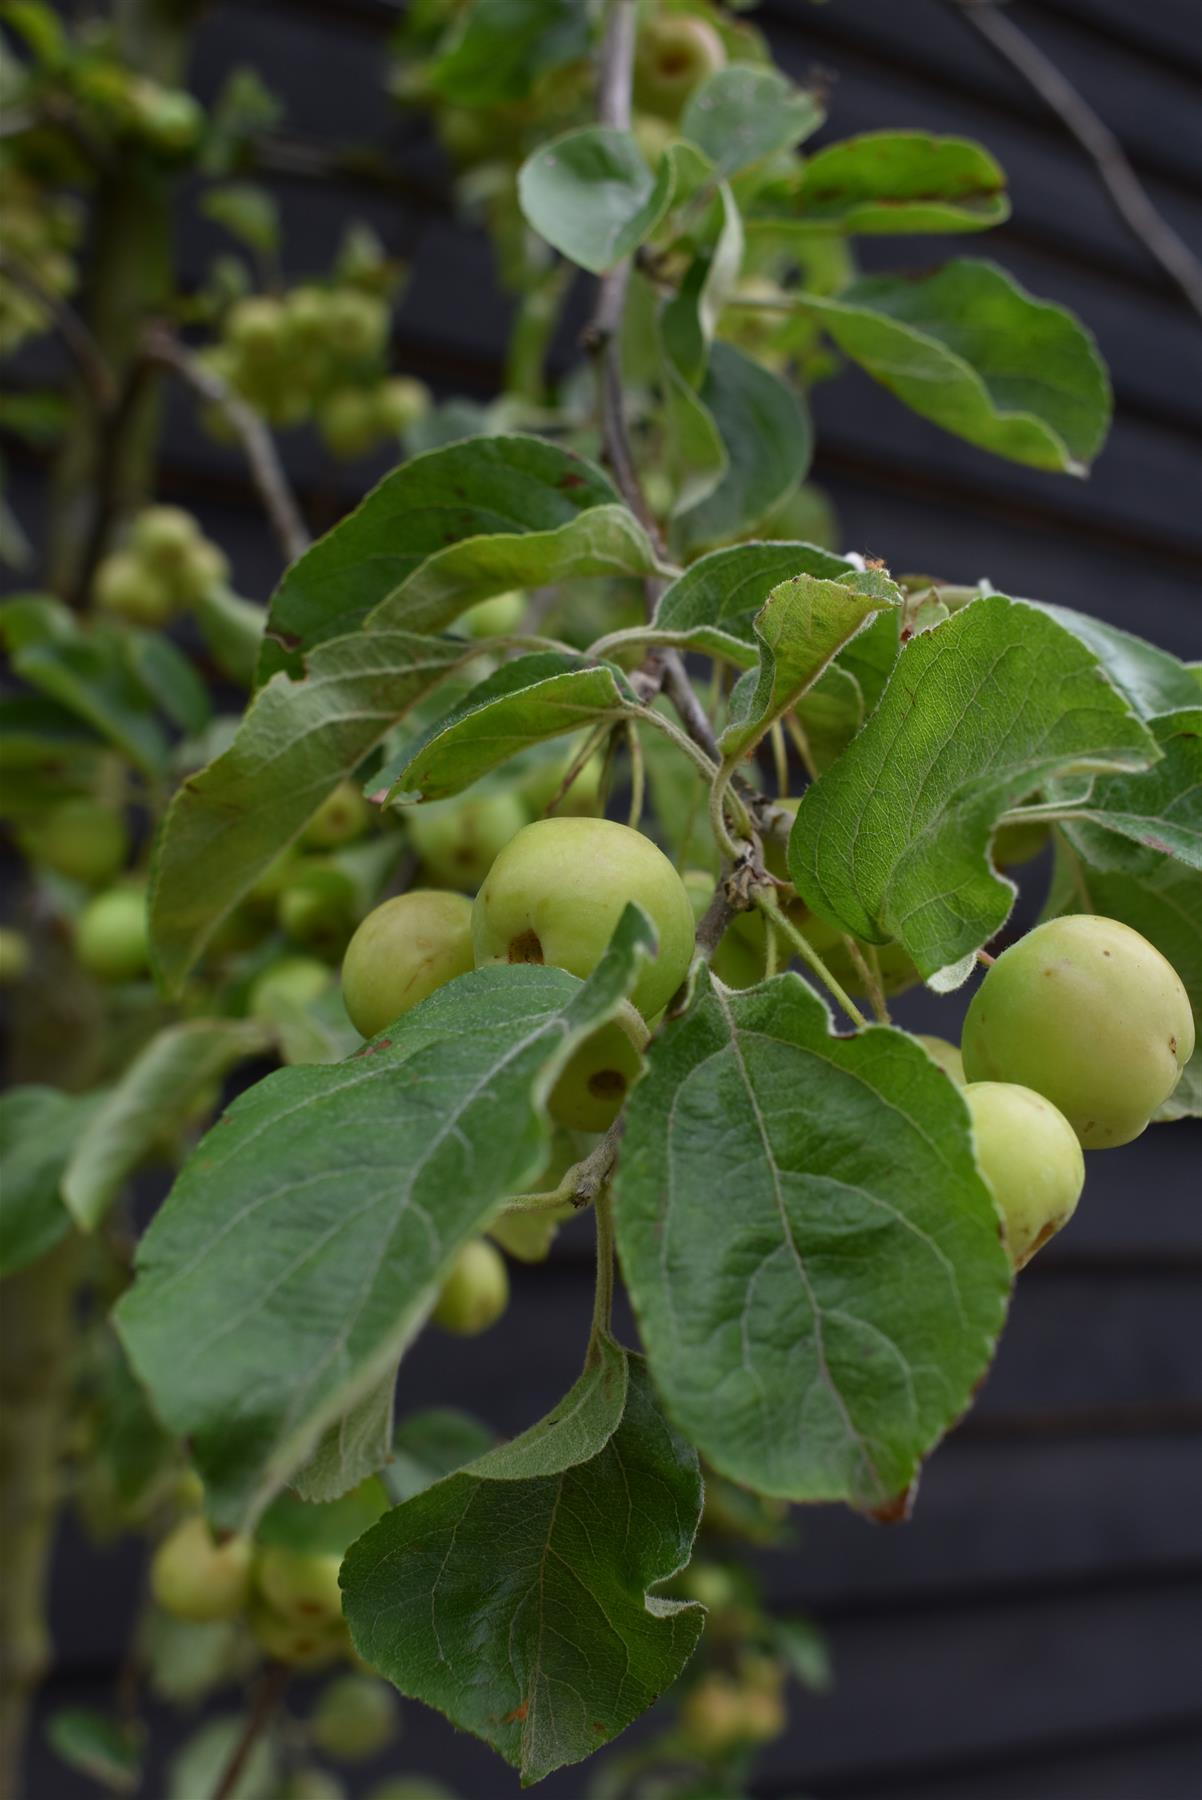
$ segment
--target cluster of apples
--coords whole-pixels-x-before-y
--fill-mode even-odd
[[[144,885],[136,878],[122,875],[130,859],[131,837],[123,810],[92,795],[77,795],[58,801],[36,820],[22,825],[17,832],[19,846],[29,862],[92,891],[75,921],[74,942],[76,958],[88,974],[105,983],[134,980],[149,967],[149,946]],[[20,933],[9,931],[12,979],[18,979],[28,967],[29,948]]]
[[[391,323],[391,308],[385,296],[348,281],[328,284],[304,283],[281,295],[250,295],[237,300],[224,315],[221,342],[206,352],[203,360],[272,424],[283,429],[313,419],[330,453],[342,459],[360,457],[385,441],[394,441],[420,421],[430,406],[429,389],[415,377],[386,375],[385,366]],[[210,411],[207,423],[220,435],[220,417]]]
[[[120,546],[105,556],[97,566],[93,584],[93,602],[102,613],[148,629],[161,629],[177,616],[195,606],[226,581],[230,569],[224,552],[204,535],[195,517],[184,509],[169,505],[153,505],[142,510],[131,522]]]

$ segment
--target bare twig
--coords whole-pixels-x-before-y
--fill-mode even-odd
[[[204,399],[221,410],[239,438],[256,487],[287,562],[294,562],[309,546],[311,539],[277,452],[274,440],[264,421],[227,382],[196,358],[167,328],[158,325],[147,334],[146,353],[155,362],[172,371]]]
[[[211,1800],[231,1800],[251,1754],[281,1701],[289,1678],[289,1670],[284,1664],[272,1663],[265,1671],[243,1730],[219,1778]]]
[[[1117,137],[1061,72],[1054,62],[1003,13],[994,0],[953,0],[964,18],[1029,84],[1091,158],[1121,218],[1150,255],[1176,283],[1192,308],[1202,316],[1202,266],[1179,236],[1155,209]]]
[[[0,250],[0,272],[15,286],[21,289],[43,309],[56,328],[90,392],[99,411],[106,412],[114,406],[117,396],[117,384],[105,357],[91,332],[76,312],[59,296],[46,287],[24,260],[7,251]]]

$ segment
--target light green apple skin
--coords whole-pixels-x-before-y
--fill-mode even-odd
[[[234,1536],[221,1544],[215,1542],[203,1517],[197,1514],[181,1521],[157,1547],[150,1566],[150,1588],[158,1604],[173,1616],[197,1623],[231,1619],[243,1610],[250,1592],[253,1551],[248,1539]]]
[[[305,828],[301,841],[306,846],[319,849],[329,849],[351,841],[363,835],[370,821],[371,809],[359,788],[351,781],[343,780],[328,794]]]
[[[553,1120],[571,1130],[602,1132],[608,1129],[619,1113],[642,1068],[641,1053],[650,1038],[647,1028],[636,1008],[626,1001],[618,1015],[591,1035],[573,1054],[558,1078],[548,1100],[548,1109]]]
[[[84,795],[57,802],[42,819],[21,833],[21,842],[26,854],[64,876],[90,886],[102,886],[113,880],[125,863],[131,847],[123,813]]]
[[[434,1322],[455,1335],[474,1336],[490,1328],[503,1314],[508,1304],[509,1282],[504,1258],[493,1244],[482,1238],[475,1238],[463,1245],[444,1283],[432,1313]]]
[[[948,1040],[938,1036],[917,1033],[917,1041],[922,1045],[929,1055],[951,1078],[957,1085],[964,1086],[966,1081],[963,1059],[959,1048]]]
[[[492,596],[468,608],[458,622],[458,631],[473,639],[482,639],[509,634],[519,630],[527,610],[527,598],[524,592],[515,590]]]
[[[726,49],[718,32],[704,19],[686,15],[666,15],[651,20],[639,35],[634,72],[634,98],[641,109],[671,119],[675,119],[696,87],[727,64]]]
[[[311,1670],[325,1667],[345,1656],[349,1649],[349,1640],[341,1622],[322,1618],[300,1619],[283,1615],[257,1595],[252,1595],[248,1611],[248,1622],[251,1634],[263,1654],[270,1659],[294,1668]]]
[[[140,888],[113,888],[95,897],[84,910],[76,924],[75,951],[81,966],[100,981],[117,982],[135,979],[149,968],[149,938],[145,894]]]
[[[315,958],[299,956],[283,958],[259,975],[250,989],[247,1009],[249,1016],[271,1024],[281,1012],[309,1006],[325,992],[331,981],[331,971],[327,965]]]
[[[1194,1049],[1195,1029],[1188,996],[1173,967],[1144,937],[1120,921],[1076,913],[1041,924],[1004,952],[990,968],[969,1007],[961,1043],[968,1082],[1017,1082],[1045,1096],[1063,1113],[1086,1149],[1112,1148],[1136,1139],[1174,1089]]]
[[[441,986],[473,969],[472,904],[464,895],[436,890],[415,890],[386,901],[366,916],[350,941],[342,967],[343,1000],[350,1020],[365,1038],[373,1037]]]
[[[392,1741],[398,1729],[399,1717],[395,1693],[387,1683],[365,1675],[346,1674],[331,1682],[321,1694],[311,1721],[312,1738],[317,1749],[327,1755],[343,1761],[365,1760],[378,1754]]]
[[[692,904],[676,869],[658,847],[633,828],[607,819],[554,818],[532,822],[516,835],[496,859],[476,899],[472,920],[477,964],[535,962],[561,967],[583,979],[598,965],[628,901],[636,901],[651,918],[658,940],[658,954],[644,966],[630,999],[646,1019],[667,1004],[687,973],[695,938]]]
[[[333,1554],[303,1553],[275,1543],[261,1547],[255,1564],[254,1577],[258,1593],[277,1616],[298,1624],[327,1624],[342,1620],[342,1607],[339,1583],[340,1557]]]
[[[1069,1221],[1077,1207],[1085,1179],[1084,1159],[1079,1141],[1067,1119],[1042,1095],[1022,1085],[998,1082],[968,1082],[963,1091],[972,1119],[977,1161],[993,1193],[1004,1220],[1006,1246],[1015,1270],[1021,1269],[1041,1247]]]
[[[415,808],[405,814],[411,844],[432,880],[465,892],[475,892],[486,877],[498,854],[525,825],[529,816],[518,795],[508,790],[497,790]]]

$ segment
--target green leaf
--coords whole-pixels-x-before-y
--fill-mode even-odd
[[[812,428],[803,397],[782,380],[727,343],[714,342],[699,399],[714,421],[728,460],[720,480],[703,501],[678,514],[672,525],[673,539],[684,553],[693,553],[753,527],[789,489],[805,478],[812,451]]]
[[[71,1219],[61,1199],[60,1186],[63,1173],[79,1136],[100,1100],[98,1095],[74,1096],[46,1086],[15,1086],[0,1096],[0,1276],[9,1276],[52,1249],[71,1229]]]
[[[159,725],[151,715],[146,693],[125,662],[119,635],[96,632],[90,639],[79,635],[28,643],[11,656],[13,673],[85,721],[124,754],[141,771],[152,776],[161,772],[168,760],[168,743]]]
[[[438,1708],[457,1726],[485,1740],[519,1771],[524,1786],[587,1756],[622,1732],[675,1680],[695,1648],[703,1626],[702,1608],[657,1597],[648,1590],[678,1571],[688,1559],[700,1512],[701,1484],[695,1454],[670,1428],[659,1410],[641,1361],[602,1339],[584,1376],[548,1421],[397,1508],[352,1548],[343,1566],[344,1607],[357,1650],[407,1694]]]
[[[1157,867],[1139,875],[1092,868],[1058,842],[1054,884],[1043,917],[1084,912],[1120,920],[1148,939],[1175,968],[1187,991],[1196,1022],[1202,1027],[1202,893],[1196,872],[1163,858]],[[1162,1122],[1202,1116],[1202,1031],[1199,1043],[1172,1095],[1155,1117]]]
[[[262,1052],[269,1042],[266,1031],[254,1022],[225,1019],[200,1019],[174,1024],[159,1032],[135,1057],[89,1117],[63,1173],[61,1194],[79,1229],[89,1233],[99,1226],[129,1175],[162,1139],[185,1120],[194,1098],[240,1060]]]
[[[856,677],[836,661],[828,666],[792,708],[794,718],[803,732],[809,752],[809,759],[816,773],[821,774],[843,753],[862,726],[866,712],[862,691]]]
[[[657,560],[645,533],[598,468],[579,456],[535,438],[516,436],[476,437],[416,456],[384,479],[355,510],[315,544],[287,571],[271,605],[259,679],[282,667],[298,672],[302,651],[368,623],[371,630],[440,631],[476,601],[506,590],[589,576],[654,574]]]
[[[1144,876],[1156,872],[1166,855],[1195,870],[1202,869],[1202,707],[1154,717],[1149,728],[1161,747],[1163,759],[1145,773],[1105,777],[1094,781],[1088,803],[1073,809],[1073,818],[1061,820],[1061,828],[1074,847],[1095,868]],[[1057,789],[1052,783],[1047,797],[1054,801]]]
[[[971,603],[931,631],[915,636],[902,651],[878,707],[852,745],[804,796],[790,838],[788,867],[800,894],[820,917],[871,943],[900,942],[928,980],[969,958],[1005,923],[1015,886],[995,872],[987,850],[997,819],[1058,775],[1146,768],[1159,756],[1155,740],[1106,680],[1089,649],[1035,607],[996,594]]]
[[[982,146],[969,140],[917,132],[880,131],[823,147],[806,160],[790,202],[791,222],[797,230],[867,235],[926,234],[985,229],[1005,221],[1010,211],[1003,169]]]
[[[526,99],[542,74],[588,55],[595,26],[590,9],[573,0],[475,0],[452,44],[433,64],[427,75],[433,91],[461,106],[489,106]]]
[[[140,1743],[128,1727],[105,1714],[89,1709],[60,1709],[52,1714],[46,1725],[47,1741],[62,1761],[114,1793],[133,1793],[139,1784],[141,1771]]]
[[[277,674],[254,699],[230,748],[178,790],[161,830],[152,865],[150,907],[152,942],[158,971],[169,991],[176,991],[217,927],[283,850],[294,841],[325,797],[355,768],[417,698],[434,686],[465,654],[465,646],[401,633],[357,634],[322,646],[311,654],[303,681]]]
[[[230,679],[247,688],[254,686],[256,668],[262,649],[263,636],[267,615],[265,608],[236,595],[221,585],[208,590],[196,606],[195,615],[202,636],[219,669]]]
[[[204,683],[187,657],[170,639],[159,633],[131,631],[125,635],[124,647],[131,671],[148,701],[166,715],[170,722],[186,733],[195,735],[203,731],[212,717],[212,703]]]
[[[1082,475],[1103,444],[1111,415],[1111,395],[1107,373],[1092,338],[1067,309],[1034,299],[997,266],[983,261],[959,260],[923,276],[875,276],[862,279],[835,297],[800,294],[799,303],[815,313],[842,351],[922,417],[982,448],[1029,466]]]
[[[115,1334],[106,1327],[87,1341],[81,1382],[90,1429],[80,1502],[89,1529],[97,1535],[113,1535],[145,1524],[151,1510],[162,1505],[166,1494],[179,1478],[178,1447],[151,1411],[144,1390],[135,1378]]]
[[[433,1408],[404,1417],[396,1426],[392,1458],[384,1478],[394,1500],[398,1502],[409,1500],[492,1448],[496,1437],[487,1426],[464,1412],[449,1408]]]
[[[345,1414],[327,1427],[313,1452],[293,1477],[293,1486],[303,1501],[324,1504],[334,1502],[374,1475],[387,1463],[390,1452],[398,1370],[393,1367],[361,1396]]]
[[[453,795],[533,746],[607,718],[624,716],[637,702],[620,669],[608,664],[588,665],[582,659],[554,652],[522,656],[506,664],[471,691],[461,705],[434,726],[379,775],[379,787],[389,801],[419,799],[432,802]]]
[[[992,1196],[975,1165],[968,1112],[961,1095],[905,1033],[875,1026],[849,1039],[835,1037],[823,1002],[793,973],[734,994],[702,971],[689,1011],[652,1043],[646,1074],[631,1099],[618,1176],[617,1227],[623,1271],[658,1388],[673,1419],[720,1472],[765,1494],[806,1501],[843,1500],[869,1510],[887,1507],[910,1486],[923,1459],[967,1407],[990,1359],[1005,1313],[1010,1274]]]
[[[853,567],[844,559],[808,543],[750,543],[717,550],[703,556],[662,592],[653,620],[657,630],[672,633],[677,642],[752,668],[757,660],[755,621],[772,591],[787,580],[801,574],[834,579]]]
[[[308,1555],[341,1555],[389,1509],[389,1497],[382,1481],[373,1476],[339,1498],[325,1503],[307,1502],[288,1489],[276,1497],[258,1522],[255,1541]]]
[[[598,275],[623,262],[652,235],[682,192],[692,187],[704,172],[697,157],[684,145],[670,145],[653,176],[631,132],[604,126],[589,126],[562,134],[537,148],[518,172],[518,193],[523,215],[534,230],[570,261]]]
[[[684,135],[703,151],[723,179],[779,151],[787,150],[814,133],[824,123],[825,111],[814,94],[797,88],[779,71],[746,63],[736,63],[711,75],[690,97],[680,124]]]
[[[852,572],[833,580],[802,573],[774,588],[753,624],[759,650],[759,668],[745,675],[731,695],[730,717],[719,742],[727,762],[740,760],[813,683],[841,647],[876,613],[901,606],[902,593],[890,579],[874,572]]]
[[[267,188],[252,182],[233,182],[210,188],[199,199],[199,210],[260,256],[273,256],[279,248],[280,238],[279,208],[274,197]]]
[[[740,211],[728,186],[723,182],[713,204],[713,241],[696,255],[673,298],[664,307],[658,321],[662,346],[674,366],[690,385],[696,388],[704,377],[709,351],[722,310],[736,288],[743,260],[744,240]]]
[[[116,1319],[134,1365],[170,1428],[191,1440],[216,1523],[244,1528],[310,1455],[323,1433],[379,1387],[423,1323],[460,1246],[539,1173],[546,1160],[545,1095],[581,1041],[616,1012],[653,940],[644,916],[628,907],[609,950],[586,984],[553,967],[499,966],[478,970],[442,987],[346,1064],[282,1069],[240,1097],[198,1147],[140,1245],[136,1281],[119,1305]]]
[[[1152,644],[1103,621],[1067,608],[1037,601],[1033,602],[1086,644],[1100,662],[1108,677],[1136,713],[1146,720],[1161,714],[1197,706],[1199,682],[1189,666]]]
[[[772,1642],[784,1658],[791,1672],[801,1685],[810,1692],[822,1694],[830,1692],[834,1685],[834,1673],[829,1649],[823,1632],[812,1620],[802,1617],[772,1621]]]

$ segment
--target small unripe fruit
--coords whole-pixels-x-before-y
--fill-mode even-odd
[[[474,640],[505,635],[518,631],[526,610],[526,595],[519,590],[493,596],[468,608],[458,621],[458,631]]]
[[[332,291],[328,297],[326,333],[329,346],[338,355],[349,360],[358,360],[377,355],[383,348],[388,336],[390,315],[387,303],[375,296],[366,294],[356,289],[345,288]]]
[[[0,987],[16,985],[23,979],[29,968],[31,959],[29,943],[23,934],[11,928],[0,927]]]
[[[374,1757],[394,1739],[399,1725],[399,1710],[394,1692],[385,1682],[363,1675],[347,1674],[331,1682],[322,1692],[311,1721],[311,1736],[317,1749],[338,1760],[355,1761]]]
[[[665,1006],[687,973],[695,938],[690,898],[674,866],[652,841],[628,826],[602,819],[553,818],[534,822],[519,832],[498,856],[477,896],[472,917],[476,962],[550,963],[584,979],[598,966],[628,901],[636,901],[649,916],[659,939],[657,956],[644,965],[630,1000],[646,1018]]]
[[[463,1245],[445,1281],[431,1316],[443,1329],[458,1335],[476,1335],[488,1329],[502,1316],[508,1303],[509,1283],[505,1262],[498,1250],[485,1239],[476,1238]]]
[[[639,148],[652,170],[656,169],[670,145],[677,140],[678,135],[670,123],[652,113],[637,113],[632,122],[632,131]]]
[[[97,567],[93,585],[93,597],[99,610],[152,630],[163,626],[172,616],[174,609],[170,586],[138,556],[127,550],[118,550],[104,558]]]
[[[635,99],[640,108],[667,118],[676,118],[696,87],[726,65],[726,49],[718,32],[702,18],[683,14],[666,14],[652,19],[641,31],[637,47],[634,76]]]
[[[192,514],[181,508],[168,505],[156,505],[144,509],[136,518],[130,532],[129,547],[145,565],[166,577],[174,577],[202,540],[199,526]]]
[[[225,337],[247,360],[260,361],[274,358],[284,342],[289,322],[283,303],[271,296],[248,296],[236,302],[227,315],[225,323]]]
[[[364,918],[348,946],[342,969],[343,998],[349,1018],[363,1037],[373,1037],[443,984],[470,971],[474,965],[471,931],[471,903],[464,895],[434,890],[415,890],[384,902]]]
[[[203,1517],[198,1514],[179,1523],[158,1547],[151,1562],[150,1583],[155,1600],[166,1611],[179,1618],[195,1622],[208,1622],[232,1618],[242,1611],[250,1593],[252,1546],[246,1538],[233,1537],[216,1544]]]
[[[1034,1089],[1059,1108],[1088,1150],[1121,1145],[1138,1136],[1175,1087],[1194,1049],[1195,1029],[1188,996],[1174,969],[1153,945],[1124,923],[1081,913],[1046,921],[1004,952],[989,969],[968,1010],[961,1044],[968,1081],[1014,1082]]]
[[[547,1106],[552,1118],[569,1129],[590,1132],[605,1132],[617,1116],[642,1068],[641,1053],[650,1036],[639,1012],[627,1001],[617,1016],[594,1032],[573,1054],[552,1089]]]
[[[787,1721],[781,1695],[745,1687],[722,1673],[705,1675],[686,1695],[680,1709],[681,1730],[688,1743],[704,1757],[721,1757],[741,1745],[767,1742],[779,1735]]]
[[[416,808],[405,814],[411,842],[427,873],[436,881],[460,890],[473,891],[481,885],[499,854],[527,822],[527,813],[518,795],[507,789],[496,789]]]
[[[298,943],[323,954],[337,954],[344,947],[353,927],[357,895],[353,881],[345,872],[333,866],[322,865],[306,867],[302,865],[281,892],[277,904],[277,919],[282,930]]]
[[[129,837],[122,813],[91,798],[81,796],[58,802],[43,819],[21,832],[21,846],[30,859],[70,879],[92,886],[106,885],[120,872],[129,854]]]
[[[423,382],[413,377],[400,376],[387,379],[375,390],[374,403],[379,431],[382,435],[401,436],[422,420],[429,411],[432,403],[430,391]]]
[[[252,1597],[248,1614],[248,1621],[253,1638],[266,1657],[290,1667],[306,1669],[322,1668],[343,1657],[348,1651],[348,1640],[342,1624],[323,1620],[301,1621],[282,1615],[260,1599]]]
[[[195,606],[228,580],[229,562],[223,551],[215,544],[207,540],[197,542],[180,568],[176,579],[175,598],[182,607]]]
[[[164,88],[152,81],[138,80],[130,84],[129,95],[137,124],[147,140],[158,150],[175,155],[191,149],[197,142],[204,127],[204,111],[192,95],[184,91]]]
[[[149,940],[145,893],[133,887],[111,889],[90,901],[77,922],[75,937],[76,956],[81,966],[98,980],[112,982],[132,980],[146,971],[149,965]]]
[[[972,1118],[977,1160],[1004,1218],[1007,1249],[1017,1271],[1073,1216],[1084,1185],[1084,1163],[1080,1145],[1067,1119],[1043,1096],[1026,1087],[1003,1082],[969,1082],[963,1090]]]
[[[338,1779],[325,1770],[314,1767],[296,1769],[288,1776],[283,1787],[273,1791],[273,1800],[349,1800],[346,1788]]]
[[[344,780],[327,796],[304,830],[301,841],[306,846],[318,849],[329,849],[354,840],[365,832],[370,821],[371,809],[358,786],[349,780]]]
[[[424,1777],[416,1776],[389,1779],[369,1791],[363,1800],[458,1800],[443,1784]]]
[[[378,441],[380,430],[373,396],[366,388],[346,387],[334,391],[321,403],[317,415],[318,428],[330,453],[338,458],[353,459],[366,455]]]
[[[342,1608],[339,1575],[341,1559],[337,1554],[306,1553],[270,1543],[260,1549],[254,1572],[257,1591],[273,1612],[286,1620],[305,1625],[329,1625],[342,1619]]]
[[[743,1597],[739,1584],[730,1571],[719,1563],[699,1562],[690,1566],[681,1577],[679,1584],[682,1595],[688,1599],[699,1602],[711,1611],[721,1610],[737,1605]]]
[[[247,1006],[249,1016],[271,1024],[282,1012],[309,1006],[321,996],[330,985],[331,971],[327,965],[313,958],[298,956],[282,959],[263,972],[251,986]]]
[[[963,1086],[966,1080],[962,1055],[959,1048],[948,1040],[933,1035],[917,1034],[917,1041],[923,1045],[929,1055],[958,1085]]]

